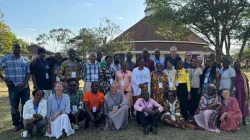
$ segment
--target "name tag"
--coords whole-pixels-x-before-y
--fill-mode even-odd
[[[72,108],[73,111],[76,112],[78,111],[77,106],[75,105],[73,105]]]
[[[208,78],[206,77],[204,81],[205,84],[209,83],[208,82]]]
[[[113,79],[112,79],[109,80],[111,85],[113,83]]]
[[[60,80],[59,76],[56,76],[56,81],[59,82]]]
[[[96,111],[96,107],[93,107],[92,112],[95,113]]]
[[[124,86],[125,84],[125,82],[123,81],[121,81],[121,86]]]
[[[177,80],[176,82],[176,86],[179,86],[179,84]]]
[[[72,72],[71,77],[72,78],[76,78],[76,72]]]
[[[173,89],[172,88],[174,87],[173,82],[170,82],[169,84],[169,88]]]
[[[146,112],[144,112],[144,115],[146,116],[150,115]]]
[[[161,88],[163,88],[163,83],[159,82],[161,83],[158,83],[158,87]]]
[[[45,75],[47,80],[48,78],[49,80],[49,74],[47,73]]]
[[[176,67],[172,66],[172,70],[176,69],[174,68]]]

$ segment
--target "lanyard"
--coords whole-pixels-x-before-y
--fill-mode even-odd
[[[36,106],[34,102],[33,103],[35,112],[36,112],[37,115],[38,111],[39,104]]]
[[[144,100],[143,102],[144,106],[146,108],[148,108],[149,103],[150,99],[147,103],[146,101],[147,104],[145,104]]]
[[[220,75],[223,75],[224,73],[227,69],[224,69],[220,71]]]
[[[96,94],[97,96],[95,98],[94,95],[96,95],[92,93],[92,98],[95,106],[97,99],[98,101],[98,93]]]
[[[57,102],[58,112],[60,109],[60,108],[62,101],[62,96],[60,100],[61,101],[56,100]]]
[[[196,68],[192,71],[190,80],[192,80],[194,74],[196,70]]]
[[[209,99],[210,98],[206,97],[206,105],[210,104],[209,103]]]
[[[228,112],[228,108],[230,103],[231,98],[229,98],[227,102],[226,107],[227,112]]]
[[[121,71],[121,73],[124,81],[126,75],[127,74],[122,72],[124,71]]]
[[[46,59],[44,64],[39,60],[41,59],[38,59],[40,63],[47,72],[47,66]]]
[[[208,78],[210,74],[210,72],[206,72],[205,77]]]

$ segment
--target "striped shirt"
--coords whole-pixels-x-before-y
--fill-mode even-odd
[[[28,60],[28,59],[25,58],[21,56],[22,57],[17,58],[14,54],[9,54],[11,55],[6,55],[5,57],[0,60],[0,68],[4,69],[5,75],[6,78],[13,82],[14,85],[17,86],[21,84],[25,79],[26,75],[30,73],[30,64]],[[26,83],[25,88],[28,87],[28,83]]]

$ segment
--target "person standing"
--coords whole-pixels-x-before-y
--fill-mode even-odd
[[[90,62],[86,62],[83,66],[82,70],[83,72],[83,78],[82,78],[84,81],[84,91],[85,93],[89,91],[91,88],[91,83],[94,81],[98,81],[99,79],[100,64],[96,61],[96,53],[91,52],[89,56]]]
[[[182,59],[178,56],[177,55],[177,47],[176,46],[172,46],[170,49],[170,52],[171,56],[165,58],[165,63],[168,61],[170,61],[171,65],[172,63],[173,69],[176,69],[177,62]]]
[[[59,82],[60,80],[60,76],[59,78],[60,74],[60,68],[62,61],[62,56],[60,52],[58,52],[55,54],[55,58],[53,64],[53,71],[52,84],[52,88],[54,86],[55,82]]]
[[[126,57],[126,62],[128,66],[128,70],[132,72],[135,67],[136,67],[136,63],[132,61],[132,57],[133,57],[131,52],[127,52]]]
[[[161,63],[162,64],[162,68],[164,71],[165,68],[164,59],[160,58],[160,56],[161,54],[159,49],[156,49],[154,52],[155,57],[151,59],[154,61],[155,69],[156,72],[156,65],[157,63]]]
[[[60,67],[60,78],[63,83],[64,83],[64,87],[67,88],[67,80],[71,79],[69,78],[75,78],[78,82],[82,77],[82,69],[81,71],[82,67],[81,65],[76,59],[76,53],[74,49],[72,48],[71,47],[68,51],[69,59],[65,60],[67,61],[62,62],[61,66]]]
[[[198,65],[197,66],[203,70],[204,68],[203,63],[203,59],[205,59],[201,56],[198,56],[196,57],[198,61]]]
[[[18,107],[21,98],[22,110],[21,112],[23,112],[23,106],[28,99],[29,101],[30,95],[30,91],[28,82],[30,78],[30,64],[28,60],[20,55],[21,49],[21,45],[19,44],[14,44],[12,49],[13,53],[14,54],[7,55],[0,60],[0,69],[4,69],[5,75],[0,74],[0,78],[5,82],[8,88],[10,103],[11,107],[12,123],[15,127],[13,131],[16,132],[21,128],[23,127],[22,120]]]
[[[249,98],[249,93],[250,95],[249,88],[249,81],[247,77],[240,69],[241,66],[239,61],[237,61],[234,63],[234,67],[236,72],[236,78],[235,87],[236,89],[235,96],[239,103],[239,107],[242,113],[242,117],[243,117],[242,121],[243,125],[247,125],[246,121],[246,117],[250,117],[248,104]]]
[[[31,68],[32,80],[34,85],[34,89],[40,89],[44,91],[44,99],[47,100],[51,93],[52,89],[52,75],[53,65],[52,61],[46,59],[46,50],[43,48],[39,48],[38,51],[38,58],[32,63]]]
[[[185,55],[184,66],[185,69],[187,69],[191,67],[192,53],[189,51],[187,51]]]
[[[119,62],[120,64],[120,60],[118,59],[120,59],[118,54],[117,54],[115,55],[114,56],[114,63],[111,64],[111,68],[113,69],[115,73],[121,69]]]
[[[155,70],[155,66],[154,61],[150,59],[150,55],[149,54],[148,49],[144,49],[143,52],[144,64],[145,68],[146,66],[150,71],[151,72]]]
[[[176,71],[177,70],[173,69],[171,62],[169,60],[165,62],[166,64],[166,68],[163,72],[167,75],[168,80],[168,84],[169,90],[174,90],[174,88],[175,82],[174,84],[176,76]]]
[[[96,58],[98,63],[101,63],[103,55],[102,52],[97,52],[97,58]]]
[[[213,53],[210,53],[208,57],[210,57],[214,63],[215,67],[219,69],[221,69],[221,64],[217,63],[216,60],[216,54],[212,52]]]

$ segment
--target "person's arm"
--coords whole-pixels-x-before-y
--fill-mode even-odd
[[[44,100],[44,103],[42,107],[41,106],[41,111],[40,116],[41,114],[43,119],[46,117],[47,113],[47,102],[48,101]],[[43,99],[42,98],[42,100],[43,100]]]
[[[60,67],[59,72],[59,76],[61,80],[64,80],[65,78],[64,74],[65,68],[66,63],[64,62],[63,62]]]
[[[149,69],[146,69],[147,73],[148,76],[146,81],[148,82],[146,83],[148,86],[148,91],[150,95],[151,91],[151,77]]]
[[[140,106],[141,99],[138,99],[134,105],[134,109],[137,111],[142,112],[143,108],[141,107]]]
[[[30,114],[29,112],[30,108],[29,107],[28,102],[26,102],[23,108],[23,119],[25,120],[32,119],[33,118],[33,114]]]
[[[154,100],[152,99],[150,99],[152,104],[153,104],[154,107],[157,107],[159,112],[162,112],[164,109],[161,105]]]
[[[65,109],[62,113],[61,111],[61,114],[70,114],[71,111],[70,106],[70,99],[68,95],[65,96],[65,101],[66,105]],[[64,95],[63,94],[63,96],[64,96]]]
[[[127,105],[128,107],[128,102],[125,96],[125,94],[121,93],[123,94],[120,93],[122,100],[121,104],[118,106],[121,107],[124,105]]]
[[[29,81],[30,77],[30,64],[27,60],[26,71],[26,76],[23,82],[18,86],[18,90],[22,90],[28,81]]]
[[[137,81],[136,77],[136,73],[135,68],[132,73],[132,85],[133,89],[134,89],[138,88],[140,83]]]
[[[230,73],[231,81],[231,85],[230,90],[232,94],[233,92],[233,90],[235,86],[236,77],[236,73],[234,69],[233,68],[229,68],[231,69]]]
[[[87,113],[89,116],[92,122],[93,121],[95,120],[93,115],[88,108],[88,102],[84,101],[84,108]]]
[[[78,63],[78,72],[79,74],[77,78],[77,81],[81,80],[83,75],[82,67],[81,63]]]

